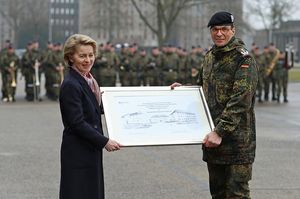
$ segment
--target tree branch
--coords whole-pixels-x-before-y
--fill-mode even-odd
[[[148,20],[145,15],[144,16],[141,10],[138,6],[135,0],[131,0],[132,3],[139,15],[142,20],[146,25],[147,27],[151,29],[151,31],[152,31],[156,34],[158,34],[158,30],[153,27]]]

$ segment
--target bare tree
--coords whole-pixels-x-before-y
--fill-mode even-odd
[[[182,10],[206,1],[200,0],[175,0],[177,1],[171,0],[147,0],[143,1],[131,0],[132,4],[138,13],[140,18],[151,31],[156,35],[158,42],[159,47],[165,43],[165,42],[169,40],[174,23],[182,11]],[[151,12],[144,12],[143,7],[149,7]]]
[[[24,0],[9,0],[9,1],[6,8],[6,6],[0,6],[0,15],[6,20],[8,24],[14,31],[15,32],[13,41],[17,44],[19,40],[19,37],[17,33],[19,32],[21,26],[21,22],[24,16],[24,9],[26,5],[26,4]]]
[[[40,1],[32,0],[25,0],[27,1],[25,9],[24,24],[28,25],[26,26],[28,30],[32,36],[32,39],[38,40],[41,36],[42,31],[45,31],[45,27],[47,30],[49,21],[48,20],[49,4],[48,0],[38,0]]]
[[[85,0],[89,5],[93,5],[91,7],[87,8],[89,10],[85,13],[87,13],[91,16],[96,16],[92,18],[89,18],[89,23],[87,23],[82,27],[85,28],[92,29],[93,32],[100,32],[98,31],[106,32],[108,35],[108,40],[112,41],[117,38],[118,31],[123,28],[124,28],[126,24],[122,22],[124,18],[126,18],[125,14],[122,8],[124,1],[114,0]]]
[[[47,20],[48,4],[48,0],[38,0],[40,1],[32,0],[7,0],[7,6],[0,6],[0,14],[7,22],[14,32],[14,41],[15,45],[19,44],[21,39],[23,38],[25,33],[30,35],[32,37],[29,39],[39,39],[42,31],[45,31],[45,27],[47,30],[48,18]],[[46,23],[46,28],[45,26]]]
[[[272,40],[272,30],[279,28],[282,23],[283,22],[290,17],[291,13],[296,9],[296,6],[295,1],[291,0],[271,0],[263,1],[257,0],[253,0],[246,6],[248,7],[251,14],[255,14],[261,21],[268,35],[269,41],[270,43]]]

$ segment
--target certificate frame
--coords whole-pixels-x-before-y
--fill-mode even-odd
[[[201,144],[206,134],[213,130],[214,126],[203,92],[202,87],[196,86],[182,86],[172,89],[168,86],[151,86],[149,87],[101,87],[102,95],[102,100],[108,137],[117,141],[124,146],[143,146],[166,145]]]

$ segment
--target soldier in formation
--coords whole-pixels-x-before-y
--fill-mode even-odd
[[[0,58],[0,62],[2,79],[2,101],[5,102],[14,102],[15,100],[15,96],[17,81],[17,70],[19,66],[19,59],[17,55],[15,54],[15,50],[12,45],[9,45],[6,49],[2,54]]]
[[[198,77],[202,69],[205,52],[200,46],[192,46],[190,53],[185,49],[171,45],[164,45],[161,49],[157,47],[153,47],[149,52],[143,48],[139,48],[136,42],[130,45],[126,43],[114,46],[109,42],[99,45],[97,57],[91,72],[99,84],[103,86],[169,86],[173,81],[178,81],[188,85],[193,85],[197,84]],[[28,101],[41,100],[40,91],[40,81],[41,73],[45,74],[45,83],[46,97],[51,100],[57,100],[61,82],[67,72],[62,55],[62,45],[59,43],[54,43],[48,42],[45,50],[40,52],[38,42],[29,42],[25,52],[16,66],[16,72],[18,68],[24,77],[25,83],[26,98]],[[271,93],[271,99],[280,102],[280,94],[283,94],[283,102],[288,102],[287,97],[288,70],[293,64],[287,64],[286,59],[283,64],[281,58],[279,58],[279,50],[272,44],[264,48],[262,53],[254,42],[251,48],[251,53],[254,56],[259,67],[259,79],[257,87],[257,94],[258,102],[269,101],[269,93]],[[14,97],[9,98],[7,94],[7,79],[5,76],[4,65],[0,64],[0,69],[2,77],[2,100],[9,101]],[[8,39],[0,53],[0,59],[7,56],[8,47],[10,42]],[[286,66],[280,69],[279,65]]]
[[[42,99],[40,95],[40,90],[41,82],[40,84],[42,69],[41,65],[42,61],[42,55],[39,49],[39,43],[36,41],[31,42],[33,43],[28,43],[28,45],[25,53],[23,54],[22,59],[22,73],[25,78],[25,89],[26,95],[25,99],[28,101],[33,101],[38,100],[36,101],[41,101]]]
[[[252,52],[257,64],[259,68],[259,79],[257,89],[257,94],[258,102],[261,103],[263,102],[262,97],[264,94],[264,101],[269,101],[269,95],[271,89],[272,99],[270,100],[280,102],[281,91],[283,91],[283,102],[288,103],[287,95],[288,75],[288,70],[293,67],[293,53],[291,48],[285,52],[280,52],[272,42],[269,46],[265,46],[263,52],[260,52],[258,47],[253,48],[251,52]]]

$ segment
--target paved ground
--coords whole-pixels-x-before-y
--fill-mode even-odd
[[[24,94],[21,87],[18,91],[17,102],[13,104],[0,104],[0,199],[53,199],[58,198],[59,178],[60,171],[59,156],[62,128],[58,104],[45,100],[43,102],[29,103],[23,100]],[[200,145],[192,146],[174,146],[154,147],[126,148],[116,153],[105,153],[104,159],[105,165],[106,199],[176,199],[183,198],[192,199],[209,199],[208,182],[208,176],[206,165],[201,161],[202,154]],[[257,121],[257,157],[254,166],[253,178],[251,182],[252,198],[256,199],[300,199],[300,113],[300,83],[294,83],[289,86],[289,104],[279,104],[271,102],[257,105],[256,109]]]

